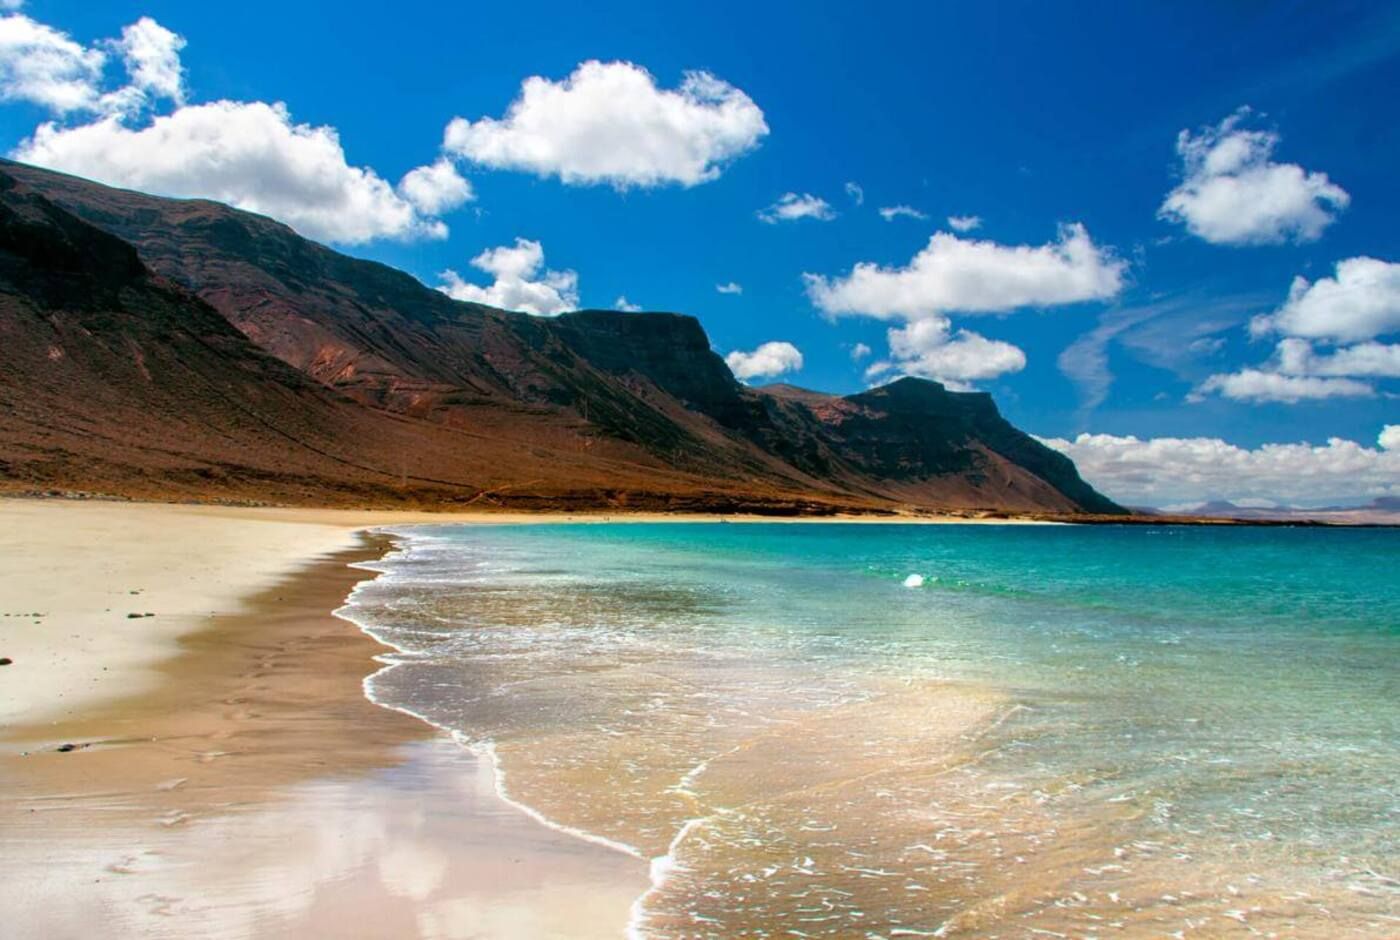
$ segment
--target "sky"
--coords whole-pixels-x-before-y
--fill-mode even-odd
[[[709,4],[701,11],[651,3],[490,5],[323,3],[0,0],[0,153],[148,193],[210,197],[272,216],[347,253],[389,263],[452,295],[543,316],[583,307],[693,313],[740,379],[850,393],[909,374],[991,393],[1012,422],[1072,456],[1091,483],[1133,505],[1184,505],[1217,498],[1314,506],[1400,494],[1400,101],[1400,8],[1393,3],[965,4]]]

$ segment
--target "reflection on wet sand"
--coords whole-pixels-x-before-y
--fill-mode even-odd
[[[346,564],[381,552],[378,540],[353,554],[329,558],[253,599],[246,614],[221,618],[182,641],[182,654],[161,666],[166,680],[153,691],[89,710],[85,719],[15,729],[5,740],[0,772],[6,799],[0,807],[0,910],[6,911],[3,934],[16,937],[509,936],[618,936],[634,898],[647,887],[644,864],[541,826],[497,798],[491,767],[421,722],[368,703],[360,686],[382,647],[330,614],[362,574]],[[56,750],[63,742],[80,745],[69,753]]]
[[[7,827],[7,849],[0,895],[8,936],[217,937],[618,937],[634,897],[645,888],[645,871],[636,861],[541,826],[496,798],[491,768],[443,736],[396,747],[392,768],[359,775],[340,775],[307,782],[247,804],[139,819],[143,802],[137,795],[92,794],[26,802],[32,818],[19,827]],[[93,826],[92,820],[110,815],[105,801],[125,802],[125,821]]]

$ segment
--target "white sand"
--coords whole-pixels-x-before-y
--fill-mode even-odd
[[[266,587],[315,557],[352,547],[357,530],[396,523],[483,523],[717,521],[713,515],[614,514],[548,515],[514,513],[467,514],[219,507],[138,503],[0,499],[0,655],[15,662],[0,668],[0,729],[22,721],[28,724],[73,716],[102,698],[138,692],[154,680],[152,666],[175,653],[177,638],[198,628],[205,617],[239,612],[241,599]],[[993,520],[864,517],[841,520],[852,522],[977,523]],[[727,516],[733,522],[817,522],[834,520]],[[156,615],[132,619],[130,613]]]
[[[0,668],[0,726],[70,717],[100,698],[139,691],[155,679],[149,667],[174,653],[176,638],[195,629],[209,614],[237,612],[241,600],[320,554],[353,547],[355,526],[338,521],[315,521],[283,513],[160,505],[0,500],[0,653],[14,662]],[[130,619],[128,613],[155,613],[155,617]]]

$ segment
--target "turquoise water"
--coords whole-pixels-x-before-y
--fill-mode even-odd
[[[402,651],[369,685],[375,700],[416,713],[495,755],[509,796],[556,824],[657,862],[654,891],[640,900],[634,930],[661,936],[757,936],[1080,935],[1113,929],[1148,934],[1382,935],[1400,930],[1395,860],[1400,854],[1400,533],[1382,530],[1016,526],[614,524],[414,527],[351,601],[355,619]]]

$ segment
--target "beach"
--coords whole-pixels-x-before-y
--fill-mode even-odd
[[[1351,554],[1395,550],[1386,534],[1033,526],[717,525],[718,517],[454,515],[0,499],[0,713],[0,894],[13,936],[418,937],[722,936],[793,928],[808,936],[978,936],[1015,927],[1074,936],[1103,924],[1128,937],[1204,928],[1211,935],[1366,936],[1396,919],[1385,815],[1394,713],[1384,697],[1391,601],[1345,576]],[[1327,558],[1261,591],[1217,563],[1234,555],[1283,570],[1303,557]],[[1279,643],[1313,663],[1312,677],[1291,684],[1270,672]],[[1316,629],[1292,616],[1288,589],[1330,617]],[[1309,820],[1320,791],[1337,806],[1320,830]],[[1362,708],[1373,725],[1356,729],[1347,716]]]
[[[348,565],[380,556],[389,543],[363,533],[378,526],[415,523],[508,524],[716,521],[721,517],[612,514],[435,513],[232,507],[98,501],[0,499],[0,655],[13,661],[0,669],[0,777],[10,798],[0,809],[0,893],[19,936],[81,936],[103,922],[117,935],[285,935],[620,936],[649,881],[649,863],[552,829],[499,797],[491,764],[417,719],[371,704],[361,686],[385,648],[333,613],[366,573]]]
[[[7,797],[0,809],[0,888],[9,936],[311,936],[460,935],[618,936],[646,882],[646,865],[539,825],[498,798],[491,767],[419,721],[369,703],[360,686],[383,648],[332,613],[364,573],[346,566],[384,550],[357,532],[387,519],[371,514],[45,501],[0,501],[0,654],[14,661],[0,670],[0,774]]]

